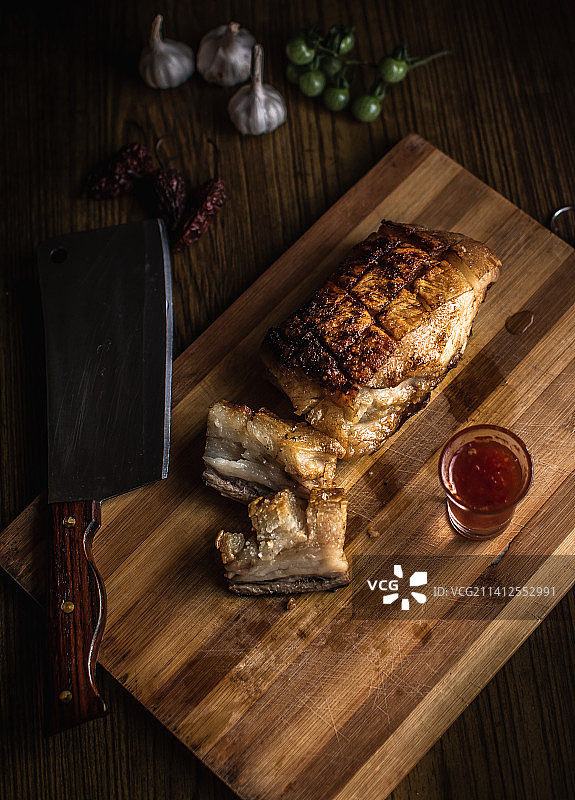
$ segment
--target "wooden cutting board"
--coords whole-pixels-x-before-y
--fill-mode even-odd
[[[99,662],[206,764],[243,798],[337,800],[386,796],[497,671],[575,581],[572,556],[575,551],[575,358],[575,251],[421,138],[410,134],[393,149],[274,264],[175,363],[170,478],[105,503],[94,553],[108,592],[108,620]],[[346,252],[384,218],[462,232],[485,242],[503,261],[502,275],[478,313],[466,353],[420,414],[410,419],[377,454],[341,466],[339,483],[349,490],[349,519],[345,550],[352,561],[352,585],[336,592],[301,595],[289,612],[284,598],[236,598],[227,592],[213,541],[220,528],[247,530],[246,510],[201,485],[205,415],[209,404],[221,397],[289,415],[289,404],[266,380],[257,352],[263,333],[311,295]],[[530,573],[514,574],[507,555],[506,581],[554,586],[554,596],[510,597],[491,618],[423,620],[368,620],[352,617],[353,559],[363,554],[376,560],[383,554],[476,555],[466,575],[442,575],[472,582],[511,541],[510,553],[540,555]],[[534,461],[534,485],[505,533],[487,543],[468,542],[450,531],[436,475],[438,454],[444,441],[461,426],[480,421],[509,426],[526,441]],[[45,562],[44,532],[48,523],[43,498],[38,499],[0,535],[0,564],[33,596],[42,597]],[[504,323],[519,310],[531,310],[534,322],[523,334],[511,335]]]

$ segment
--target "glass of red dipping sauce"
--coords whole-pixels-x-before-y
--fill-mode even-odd
[[[465,429],[454,435],[443,448],[439,463],[439,478],[447,497],[447,506],[450,521],[456,531],[469,538],[482,539],[493,537],[503,531],[511,519],[516,505],[527,494],[532,478],[532,464],[530,456],[523,441],[509,430],[493,425],[476,425]]]

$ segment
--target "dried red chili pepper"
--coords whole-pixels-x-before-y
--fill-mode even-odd
[[[100,163],[89,175],[85,183],[84,194],[91,199],[101,199],[115,197],[132,192],[137,181],[153,170],[152,157],[146,148],[136,143],[132,143],[123,147],[110,158]]]
[[[175,235],[185,208],[187,192],[185,178],[179,170],[158,169],[145,176],[137,185],[137,193],[140,200],[150,213],[163,219],[171,236]]]
[[[212,218],[221,210],[227,198],[225,186],[220,178],[207,180],[194,194],[173,241],[173,248],[175,252],[180,252],[197,240],[205,233]]]

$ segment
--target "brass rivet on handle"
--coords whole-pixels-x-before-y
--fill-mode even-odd
[[[68,703],[72,701],[73,697],[72,692],[68,690],[63,690],[59,695],[59,701],[63,703]]]
[[[62,607],[61,607],[63,612],[69,614],[73,612],[75,607],[74,603],[69,600],[67,600],[62,603]]]
[[[75,517],[71,516],[67,516],[69,517],[64,518],[63,523],[64,527],[68,528],[72,528],[76,525],[76,521]]]

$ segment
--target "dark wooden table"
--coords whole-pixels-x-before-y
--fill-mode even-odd
[[[174,261],[175,355],[179,354],[201,331],[403,135],[415,130],[544,225],[555,208],[574,202],[575,6],[566,0],[482,0],[319,2],[164,3],[162,10],[150,2],[96,3],[45,4],[38,9],[14,4],[3,17],[0,77],[4,110],[0,184],[2,191],[2,285],[0,293],[1,527],[13,519],[44,487],[46,466],[43,339],[35,261],[36,244],[51,234],[124,222],[144,215],[132,197],[96,203],[80,197],[81,180],[93,164],[133,139],[152,147],[159,138],[166,137],[159,152],[197,185],[215,168],[211,139],[217,144],[220,171],[229,189],[229,203],[219,220],[199,243]],[[0,581],[0,798],[7,800],[220,798],[234,795],[106,674],[98,676],[112,711],[108,717],[47,740],[42,735],[43,618],[40,610],[4,573]],[[574,591],[570,592],[451,728],[393,792],[393,798],[575,798]],[[272,137],[242,138],[227,119],[226,104],[231,92],[208,85],[196,76],[176,90],[154,91],[144,85],[135,71],[139,53],[156,11],[164,13],[167,36],[187,41],[195,51],[204,32],[234,18],[254,32],[266,49],[265,77],[286,96],[291,147],[279,153]],[[377,59],[404,37],[415,55],[448,48],[453,55],[414,72],[390,92],[379,120],[367,126],[356,122],[346,113],[334,116],[285,81],[283,46],[288,35],[308,16],[326,23],[351,21],[356,25],[358,58]],[[354,92],[367,85],[360,72]]]

